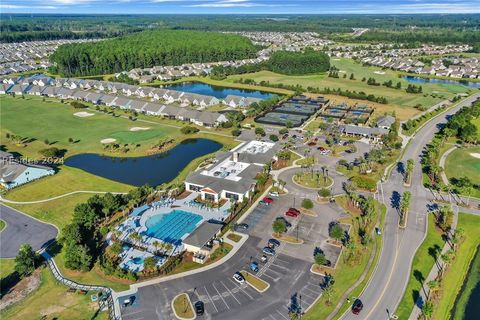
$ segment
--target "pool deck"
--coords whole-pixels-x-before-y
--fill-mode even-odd
[[[229,214],[228,210],[232,204],[228,200],[220,209],[212,208],[208,208],[205,206],[193,204],[193,200],[197,198],[198,194],[192,193],[187,197],[179,200],[171,198],[140,207],[145,210],[134,210],[134,214],[128,218],[116,228],[122,233],[118,238],[122,241],[134,244],[143,247],[148,251],[152,253],[162,250],[164,255],[175,255],[183,251],[183,244],[175,246],[167,252],[164,248],[152,245],[155,242],[163,242],[155,237],[150,237],[145,234],[147,230],[146,223],[148,219],[156,215],[163,214],[167,214],[175,210],[180,210],[200,215],[203,218],[195,225],[194,231],[203,221],[214,220],[223,221]],[[128,237],[134,232],[138,232],[142,237],[141,241],[134,242]],[[190,234],[188,233],[183,236],[181,240],[185,239]]]

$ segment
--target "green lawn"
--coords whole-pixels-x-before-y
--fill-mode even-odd
[[[373,243],[365,247],[358,244],[359,249],[357,255],[357,261],[352,265],[340,256],[336,269],[332,272],[335,282],[331,299],[331,304],[326,304],[326,299],[323,295],[313,307],[301,319],[310,320],[326,319],[333,310],[341,297],[361,276],[368,264],[371,252],[373,249]],[[380,254],[382,245],[381,237],[376,237],[376,248],[374,260],[368,271],[364,280],[354,289],[350,295],[351,297],[360,295],[366,285],[374,270]],[[380,226],[383,227],[386,211],[386,209],[383,205],[381,209],[382,214],[380,218]],[[345,302],[342,306],[337,315],[341,314],[351,306]],[[340,221],[347,223],[352,223],[352,221],[357,215],[352,213],[350,218]],[[359,242],[358,237],[354,232],[350,235]],[[373,224],[367,229],[367,233],[372,232]],[[375,217],[372,221],[376,221]]]
[[[145,150],[149,148],[162,137],[175,137],[180,135],[179,129],[160,125],[147,125],[152,128],[147,131],[140,131],[132,132],[129,128],[145,125],[122,118],[82,109],[77,109],[61,103],[55,99],[48,99],[44,102],[41,97],[27,96],[23,99],[18,96],[14,98],[10,95],[4,96],[0,97],[0,116],[2,120],[1,136],[8,149],[32,158],[39,158],[38,151],[47,147],[43,141],[48,140],[52,146],[67,150],[66,157],[80,153],[104,153],[103,146],[100,141],[106,138],[115,138],[119,144],[135,143],[141,144],[140,148],[133,148],[121,156],[143,155]],[[25,138],[34,139],[27,147],[20,147],[8,142],[4,138],[7,132],[19,135]],[[75,112],[86,111],[93,114],[93,116],[81,118],[74,115]],[[68,142],[69,137],[78,142],[72,143]]]
[[[445,273],[443,278],[440,293],[441,297],[439,302],[435,304],[433,319],[449,319],[451,310],[454,306],[457,295],[459,294],[463,283],[476,252],[477,248],[480,244],[480,239],[477,235],[480,228],[480,216],[471,215],[471,214],[460,213],[458,219],[458,227],[463,228],[466,236],[464,241],[458,247],[455,259],[449,268]],[[465,307],[465,301],[461,304]]]
[[[268,282],[265,281],[261,279],[255,275],[249,272],[245,271],[241,271],[242,276],[243,276],[248,283],[259,291],[263,291],[262,292],[268,288],[269,286]]]
[[[300,172],[302,173],[295,174],[293,178],[294,182],[295,182],[300,185],[309,188],[323,188],[328,187],[332,185],[333,181],[330,177],[326,177],[326,181],[320,172],[318,175],[314,173],[313,175],[309,172]]]
[[[454,151],[447,156],[445,163],[445,173],[449,179],[454,178],[468,177],[474,184],[480,184],[480,159],[473,156],[470,154],[475,153],[480,154],[480,147],[474,147],[472,148],[459,148]]]
[[[286,85],[295,85],[299,84],[306,88],[308,87],[331,88],[339,88],[343,90],[348,90],[363,91],[368,94],[373,94],[377,96],[385,96],[389,101],[389,105],[395,109],[398,117],[401,119],[406,119],[419,112],[412,108],[418,104],[425,106],[430,106],[444,99],[453,97],[454,94],[468,91],[468,88],[458,85],[451,85],[429,84],[422,85],[424,94],[407,94],[404,89],[409,83],[405,80],[399,78],[397,72],[390,70],[382,70],[376,67],[366,67],[359,64],[350,59],[343,58],[341,59],[331,59],[331,63],[341,70],[340,78],[331,78],[326,76],[326,74],[318,74],[299,76],[282,75],[267,71],[263,71],[255,73],[229,76],[225,82],[232,82],[241,78],[246,79],[252,79],[257,82],[264,81],[268,81],[271,83],[282,83]],[[403,89],[399,90],[382,86],[371,86],[360,80],[364,77],[368,78],[373,77],[378,82],[382,83],[390,80],[395,84],[400,81]],[[356,80],[349,80],[351,72],[355,75]],[[337,100],[347,100],[339,96]],[[342,78],[343,74],[347,74],[347,78]],[[386,74],[378,74],[374,72],[383,72]],[[388,106],[378,106],[383,109]]]
[[[2,279],[7,276],[13,273],[15,264],[14,259],[0,259],[0,279]]]
[[[0,233],[6,226],[6,225],[5,221],[4,221],[0,219]]]
[[[194,312],[192,309],[191,303],[189,298],[187,294],[186,293],[182,293],[174,299],[173,303],[173,307],[177,316],[184,318],[193,318],[194,316]]]
[[[90,302],[91,292],[85,295],[81,295],[77,293],[68,293],[67,288],[59,284],[55,281],[51,272],[48,268],[43,268],[41,272],[41,284],[39,288],[30,294],[27,298],[16,304],[2,311],[0,316],[2,320],[19,319],[40,319],[44,316],[47,316],[43,319],[66,319],[73,320],[96,319],[107,319],[109,315],[105,312],[97,313],[96,308],[96,304]]]
[[[428,214],[428,231],[425,239],[415,254],[412,265],[410,277],[403,297],[396,311],[397,319],[408,319],[410,315],[416,300],[422,289],[422,283],[429,273],[435,262],[435,258],[432,254],[432,251],[436,250],[440,251],[443,247],[445,242],[443,241],[441,231],[436,228],[433,214]]]
[[[477,119],[472,119],[471,121],[477,128],[477,139],[480,140],[480,118],[475,118]]]

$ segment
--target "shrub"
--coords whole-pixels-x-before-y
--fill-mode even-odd
[[[38,152],[43,156],[47,158],[51,158],[60,157],[62,152],[57,148],[55,147],[51,147],[49,148],[43,149]]]
[[[313,200],[311,200],[307,198],[306,198],[302,200],[302,204],[301,204],[303,208],[308,209],[312,209],[314,205],[312,201]]]
[[[239,129],[233,129],[231,133],[233,137],[234,136],[236,137],[239,136],[241,134],[241,130]]]
[[[263,128],[255,128],[255,133],[256,135],[265,136],[266,133],[265,132]]]
[[[277,142],[279,139],[277,135],[271,134],[269,137],[270,140],[274,142]]]
[[[326,198],[327,197],[331,196],[331,193],[329,189],[323,188],[318,192],[318,193],[320,197]]]
[[[184,134],[193,134],[198,132],[199,130],[198,128],[191,126],[185,126],[181,128],[181,132]]]

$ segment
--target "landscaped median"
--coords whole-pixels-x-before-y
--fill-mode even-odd
[[[263,293],[268,290],[269,286],[271,285],[267,282],[261,279],[255,275],[243,270],[242,269],[241,273],[245,280],[250,286],[256,290],[261,293]]]
[[[171,304],[176,318],[183,320],[187,320],[195,319],[196,317],[193,306],[189,297],[187,293],[183,293],[178,295],[173,299]]]

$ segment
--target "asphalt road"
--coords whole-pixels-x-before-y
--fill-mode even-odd
[[[6,226],[4,230],[0,232],[0,258],[14,258],[17,254],[19,249],[22,244],[27,243],[31,245],[33,249],[37,251],[45,246],[56,237],[58,230],[53,226],[49,224],[43,223],[2,204],[0,206],[0,218],[6,222]]]
[[[394,170],[388,180],[381,185],[381,192],[388,209],[383,236],[383,245],[380,258],[375,272],[364,292],[359,298],[363,303],[364,307],[361,314],[357,316],[348,311],[342,319],[388,319],[393,315],[404,294],[409,277],[413,258],[418,247],[423,241],[426,232],[427,214],[436,205],[431,202],[432,197],[428,190],[423,187],[421,166],[420,162],[422,153],[426,145],[430,142],[442,123],[446,122],[447,117],[455,113],[463,107],[471,104],[480,94],[476,94],[440,116],[432,120],[418,132],[407,147],[401,160],[404,165],[408,159],[414,159],[415,166],[412,178],[412,185],[409,189],[403,186],[403,176],[400,170]],[[398,227],[399,213],[396,207],[396,197],[408,190],[413,194],[407,224],[407,228],[403,230]]]
[[[320,294],[323,277],[313,274],[309,271],[312,264],[313,247],[322,246],[328,229],[328,222],[338,218],[340,213],[333,208],[325,207],[324,214],[317,217],[301,216],[303,217],[289,220],[292,224],[290,232],[296,233],[298,223],[299,237],[308,238],[312,241],[301,246],[284,244],[276,250],[277,254],[264,264],[260,262],[261,250],[271,236],[271,225],[274,218],[292,206],[293,196],[284,196],[276,199],[271,206],[259,205],[253,210],[244,222],[249,224],[249,239],[230,260],[215,268],[201,273],[157,284],[139,288],[133,305],[122,309],[122,319],[127,320],[156,319],[174,319],[170,303],[177,294],[187,291],[193,304],[199,300],[204,301],[206,314],[196,319],[251,319],[288,320],[289,309],[297,303],[304,310],[314,302]],[[251,259],[260,263],[259,277],[269,283],[270,287],[266,292],[261,294],[246,284],[239,285],[232,278],[235,271],[248,270]],[[339,255],[326,248],[322,247],[330,259],[334,260]],[[315,224],[315,228],[309,227]]]

